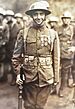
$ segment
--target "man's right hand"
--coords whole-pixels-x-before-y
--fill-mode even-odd
[[[16,82],[18,85],[22,85],[23,84],[23,80],[20,78],[20,74],[18,74],[17,77]]]

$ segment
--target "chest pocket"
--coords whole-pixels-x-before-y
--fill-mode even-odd
[[[48,31],[47,33],[41,33],[40,31],[40,34],[36,36],[35,32],[32,34],[28,34],[27,38],[26,39],[26,54],[29,55],[36,55],[36,53],[39,55],[46,55],[44,54],[49,55],[50,53],[53,49],[53,45],[54,39],[55,37],[53,33]],[[31,32],[30,31],[30,33],[31,33]]]
[[[26,41],[26,54],[32,55],[36,54],[36,38],[35,37],[31,35],[32,36],[27,36]]]

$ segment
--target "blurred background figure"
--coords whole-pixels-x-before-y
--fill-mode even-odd
[[[59,18],[55,16],[48,16],[48,20],[47,21],[48,25],[50,28],[56,30],[54,31],[58,31],[58,26]]]
[[[17,25],[18,25],[19,29],[22,29],[23,27],[23,15],[20,13],[16,13],[14,17],[15,17]]]
[[[0,80],[6,80],[6,76],[8,71],[10,71],[10,66],[6,64],[6,47],[9,40],[9,28],[7,24],[3,21],[4,19],[5,14],[5,10],[2,8],[0,8]]]
[[[74,50],[72,49],[73,45],[73,33],[74,35],[73,27],[70,23],[72,16],[70,12],[69,11],[65,11],[62,16],[61,18],[62,22],[62,24],[59,28],[59,32],[60,46],[60,51],[61,65],[61,89],[60,87],[61,91],[60,89],[61,95],[63,93],[65,88],[68,86],[69,86],[69,79],[72,74],[72,70],[74,55]]]
[[[24,15],[26,16],[23,16],[23,24],[25,28],[28,27],[30,21],[28,17],[29,16]]]
[[[75,50],[74,53],[74,57],[73,62],[72,71],[73,83],[71,86],[71,87],[75,87]],[[71,24],[73,27],[73,33],[74,31],[73,36],[73,46],[75,46],[75,18],[73,17],[72,21],[71,19]]]
[[[17,35],[19,30],[18,24],[17,26],[16,21],[14,17],[15,14],[14,13],[12,10],[6,10],[5,18],[7,23],[9,27],[9,42],[8,42],[6,47],[7,51],[7,53],[6,62],[10,64],[11,68],[11,72],[10,70],[8,77],[8,81],[10,84],[11,85],[15,85],[15,80],[16,76],[13,70],[13,69],[12,65],[11,60],[13,53],[14,48],[16,39],[17,39]]]

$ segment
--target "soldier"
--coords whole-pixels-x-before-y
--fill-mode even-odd
[[[75,26],[74,22],[75,24],[74,20],[72,24],[72,21],[71,23],[73,26],[74,33],[73,36],[73,44],[74,48],[73,46],[74,54],[74,56],[72,69],[72,74],[73,80],[73,84],[71,84],[71,87],[75,87],[75,47],[74,49],[75,45]]]
[[[48,24],[50,28],[56,30],[54,31],[58,31],[57,27],[58,29],[58,21],[59,21],[58,17],[54,16],[49,16],[48,20],[47,21]]]
[[[9,40],[9,29],[7,24],[3,22],[5,13],[5,10],[1,8],[0,9],[0,80],[2,77],[6,77],[6,72],[8,71],[5,71],[6,66],[5,62],[6,56],[6,46]],[[5,75],[4,76],[4,74],[5,74]]]
[[[26,14],[33,18],[33,25],[29,27],[26,37],[23,37],[22,34],[22,30],[18,37],[16,42],[13,56],[12,61],[15,71],[17,74],[17,78],[16,83],[18,84],[22,84],[23,81],[22,80],[20,77],[20,70],[21,64],[23,64],[22,66],[25,78],[25,81],[23,85],[23,93],[24,105],[25,109],[44,109],[44,107],[47,101],[48,97],[50,94],[50,89],[52,84],[54,83],[55,85],[58,84],[59,84],[59,48],[59,41],[57,38],[57,32],[51,29],[48,29],[45,24],[45,20],[47,15],[51,13],[48,9],[44,3],[42,3],[39,1],[40,2],[36,2],[31,5],[29,10],[25,12],[27,13]],[[23,55],[24,53],[24,57]]]
[[[5,17],[7,21],[7,23],[9,27],[9,34],[11,35],[9,36],[9,42],[7,43],[6,49],[7,49],[7,58],[6,58],[7,63],[9,63],[11,65],[11,71],[10,71],[10,74],[8,75],[8,81],[10,83],[10,85],[14,85],[15,84],[15,77],[17,76],[14,74],[13,67],[12,67],[11,59],[13,54],[13,50],[14,50],[15,42],[17,38],[17,36],[19,29],[18,25],[16,24],[16,21],[14,17],[14,12],[12,10],[8,10],[6,11]],[[11,79],[9,77],[11,77]],[[9,76],[9,75],[11,75]],[[10,81],[9,81],[10,80]]]
[[[57,33],[58,31],[58,21],[59,21],[58,17],[54,16],[50,15],[52,16],[49,15],[46,20],[46,23],[47,27],[52,29],[56,31]],[[51,94],[55,94],[56,93],[56,89],[54,85],[53,83],[52,88]],[[58,36],[57,37],[58,39]]]
[[[23,15],[20,13],[16,13],[15,16],[16,22],[20,30],[21,29],[23,28]]]
[[[66,86],[67,87],[69,84],[69,76],[71,72],[71,67],[72,69],[74,55],[73,50],[74,52],[73,45],[73,27],[74,26],[70,25],[71,15],[71,13],[67,11],[65,11],[62,17],[61,16],[62,22],[63,23],[59,28],[59,32],[60,46],[60,50],[61,64],[61,86],[60,90],[61,88],[60,92],[63,93]]]
[[[24,15],[26,16],[23,16],[23,24],[25,28],[29,27],[30,23],[31,25],[31,20],[27,17],[29,16]]]

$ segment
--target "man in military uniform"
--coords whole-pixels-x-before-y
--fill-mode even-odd
[[[24,105],[25,109],[44,109],[44,107],[47,101],[48,97],[50,93],[50,87],[54,82],[55,86],[57,84],[59,84],[59,48],[59,41],[57,38],[57,32],[51,29],[48,29],[45,24],[45,20],[47,15],[51,13],[48,9],[44,2],[43,4],[39,1],[40,2],[36,2],[30,6],[30,8],[27,12],[26,10],[26,14],[31,16],[33,20],[33,25],[29,27],[26,37],[23,37],[22,32],[22,30],[17,39],[17,41],[15,47],[13,56],[12,61],[15,71],[17,74],[17,84],[21,84],[22,82],[21,78],[20,77],[20,69],[22,63],[23,65],[23,72],[25,77],[25,81],[23,85],[23,93]],[[21,56],[25,55],[24,56],[24,57]]]
[[[59,21],[58,17],[54,16],[49,16],[47,20],[48,25],[51,29],[55,29],[53,30],[58,31],[58,21]]]
[[[16,22],[20,30],[21,29],[23,28],[23,15],[20,13],[16,13],[15,16]]]
[[[75,87],[75,25],[73,23],[72,25],[72,21],[71,24],[73,27],[73,47],[74,57],[73,62],[72,71],[73,83],[71,86],[71,87]]]
[[[61,63],[61,88],[59,89],[62,89],[60,92],[63,92],[63,89],[65,89],[65,86],[66,88],[69,84],[69,77],[71,73],[71,69],[73,64],[74,53],[72,52],[74,51],[73,47],[74,49],[73,44],[73,27],[74,26],[70,25],[71,15],[71,13],[67,11],[65,11],[62,17],[61,16],[62,22],[63,24],[60,26],[59,31],[60,47],[60,51]]]
[[[13,70],[13,67],[12,67],[11,59],[13,54],[13,50],[14,50],[15,43],[17,38],[17,34],[18,34],[19,28],[18,25],[16,24],[16,21],[14,17],[14,12],[12,10],[6,10],[5,19],[6,19],[6,22],[8,24],[8,27],[9,27],[9,40],[7,44],[6,49],[7,49],[7,57],[6,58],[6,62],[9,63],[10,66],[11,66],[11,71],[9,72],[9,75],[8,75],[8,81],[10,83],[10,85],[15,85],[15,77],[17,76],[15,74]],[[9,79],[10,76],[10,79]],[[10,80],[10,81],[9,81]]]
[[[9,29],[7,24],[3,22],[5,13],[5,10],[2,8],[0,8],[0,79],[3,77],[7,78],[5,77],[7,76],[5,76],[7,71],[5,71],[5,68],[6,64],[5,66],[6,52],[6,46],[9,40]]]

